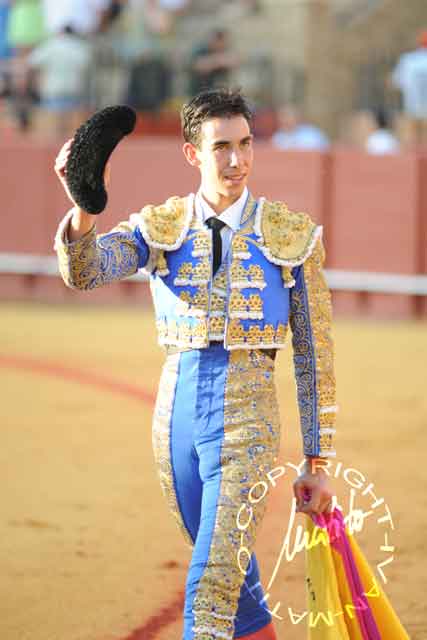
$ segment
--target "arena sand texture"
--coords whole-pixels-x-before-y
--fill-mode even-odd
[[[168,510],[158,482],[151,449],[151,412],[164,353],[156,345],[155,327],[150,311],[139,309],[105,309],[86,306],[1,305],[0,374],[2,382],[0,472],[2,494],[0,564],[0,640],[181,640],[183,588],[190,554]],[[427,639],[426,484],[427,396],[426,392],[427,330],[426,324],[335,322],[336,364],[340,408],[336,446],[343,468],[357,468],[373,484],[377,496],[384,497],[393,517],[394,530],[389,532],[388,544],[396,546],[393,554],[381,552],[386,527],[376,522],[384,511],[367,518],[357,539],[373,567],[392,555],[394,560],[383,569],[388,583],[381,582],[412,640]],[[264,588],[269,581],[288,527],[294,473],[287,463],[298,463],[302,457],[290,348],[278,358],[277,375],[282,421],[282,444],[280,461],[288,471],[268,494],[268,509],[257,542]],[[280,602],[276,627],[280,640],[306,639],[306,622],[291,624],[288,608],[301,614],[305,609],[304,558],[300,553],[290,562],[282,561],[269,591],[271,608]],[[350,485],[341,475],[333,484],[344,513],[348,512]],[[357,494],[355,507],[367,510],[372,500]],[[295,524],[302,524],[304,515],[297,515]]]

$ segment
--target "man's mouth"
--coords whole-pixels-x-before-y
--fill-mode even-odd
[[[245,174],[237,174],[235,175],[229,175],[225,176],[225,179],[234,182],[239,182],[243,180],[246,176]]]

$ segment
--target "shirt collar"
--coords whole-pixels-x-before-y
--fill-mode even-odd
[[[217,215],[203,197],[200,188],[196,195],[196,213],[199,218],[199,220],[203,222],[210,217],[216,216],[235,232],[239,229],[241,217],[249,194],[247,186],[237,201],[232,204],[219,215]]]

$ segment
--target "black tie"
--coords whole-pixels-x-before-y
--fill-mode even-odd
[[[222,241],[220,232],[223,227],[227,224],[213,215],[204,222],[212,230],[213,234],[213,276],[217,272],[222,260]]]

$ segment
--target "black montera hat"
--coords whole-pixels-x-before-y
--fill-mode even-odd
[[[125,105],[108,106],[97,112],[78,128],[74,136],[70,151],[65,173],[67,184],[71,194],[76,203],[85,211],[92,214],[99,214],[105,209],[108,198],[104,183],[104,170],[111,154],[122,138],[132,132],[136,123],[136,113],[132,108]]]

